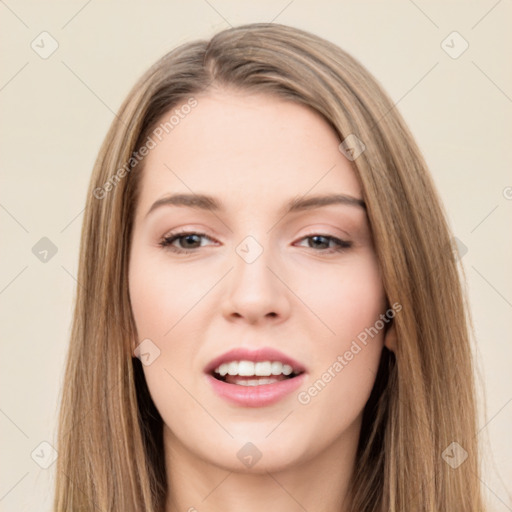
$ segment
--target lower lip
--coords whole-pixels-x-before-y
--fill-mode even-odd
[[[217,379],[210,375],[207,375],[208,380],[216,393],[224,399],[239,406],[252,407],[264,407],[276,403],[295,390],[303,383],[305,376],[305,372],[293,378],[283,380],[274,383],[254,386],[246,386],[226,383]]]

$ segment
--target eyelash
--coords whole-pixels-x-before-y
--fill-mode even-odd
[[[160,246],[175,253],[182,254],[191,254],[197,251],[198,248],[190,250],[178,248],[170,245],[175,241],[190,235],[197,235],[201,237],[205,237],[211,240],[213,240],[205,234],[197,232],[193,232],[183,231],[185,232],[172,233],[167,236],[163,237],[159,243]],[[336,243],[338,247],[329,249],[323,249],[319,251],[314,251],[326,254],[333,254],[342,252],[352,247],[352,242],[346,241],[333,236],[317,233],[312,233],[301,238],[300,241],[305,240],[310,238],[319,237],[325,238]]]

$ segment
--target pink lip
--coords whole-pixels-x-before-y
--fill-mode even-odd
[[[265,361],[278,361],[290,365],[295,373],[300,373],[305,371],[305,368],[298,362],[279,351],[271,348],[262,348],[255,350],[249,350],[245,348],[238,348],[229,351],[216,358],[209,363],[204,370],[206,374],[211,374],[217,367],[226,362],[243,360],[256,362]]]
[[[255,350],[250,350],[243,348],[238,348],[229,351],[211,361],[204,370],[207,375],[207,379],[215,392],[221,397],[234,404],[247,407],[264,407],[277,402],[296,389],[303,383],[306,374],[305,369],[299,362],[272,348],[263,348]],[[225,362],[242,360],[257,362],[262,361],[279,361],[292,367],[295,373],[301,373],[295,377],[270,384],[255,386],[245,386],[227,383],[213,377],[213,370]]]
[[[211,375],[206,376],[213,389],[219,396],[237,405],[248,407],[262,407],[274,404],[296,389],[303,383],[306,374],[303,373],[293,378],[284,380],[271,384],[267,384],[256,386],[245,386],[227,383],[217,379]]]

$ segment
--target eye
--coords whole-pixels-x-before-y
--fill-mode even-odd
[[[213,239],[203,233],[195,232],[185,232],[172,233],[162,238],[159,245],[173,252],[183,254],[193,254],[198,248],[202,247],[201,239],[207,239],[213,242]],[[341,252],[353,246],[352,242],[343,240],[333,236],[315,233],[302,238],[301,241],[310,240],[309,248],[318,249],[316,252],[327,254]],[[333,243],[335,247],[328,247]]]
[[[330,235],[316,234],[312,234],[300,239],[303,240],[310,240],[309,247],[314,248],[319,248],[320,250],[316,252],[319,252],[329,254],[343,251],[351,247],[352,247],[352,242],[343,240],[336,237]],[[334,243],[334,247],[329,248],[330,242]],[[324,246],[327,245],[327,248],[318,246]]]
[[[192,254],[199,247],[201,247],[201,238],[207,238],[214,241],[204,233],[192,232],[179,232],[181,233],[176,233],[163,237],[159,244],[159,245],[172,251],[173,252],[185,254]],[[184,244],[184,248],[173,245],[176,241],[180,244]]]

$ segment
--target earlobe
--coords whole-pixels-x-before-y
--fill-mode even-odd
[[[394,322],[393,321],[387,330],[384,336],[384,344],[390,351],[395,352],[396,350],[397,338],[396,334],[396,330]]]
[[[131,350],[131,354],[132,358],[136,358],[135,351],[137,347],[137,340],[135,339],[134,338],[131,342],[130,346]]]

